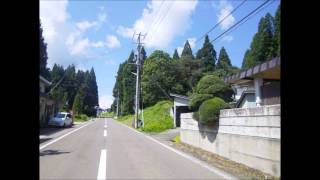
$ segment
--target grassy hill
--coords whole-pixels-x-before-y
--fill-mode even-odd
[[[143,113],[144,116],[145,126],[144,128],[140,128],[140,130],[148,132],[160,132],[173,128],[173,119],[170,115],[170,109],[173,105],[173,103],[169,101],[161,101],[159,102],[153,106],[146,108]],[[118,119],[121,122],[129,126],[131,126],[132,125],[133,115],[126,115],[128,116],[123,116]]]

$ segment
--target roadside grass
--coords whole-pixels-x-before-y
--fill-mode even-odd
[[[114,112],[103,112],[101,115],[101,117],[106,118],[113,118],[114,116]]]
[[[132,121],[134,117],[134,115],[127,115],[125,116],[119,116],[117,120],[126,125],[131,127],[132,125]]]
[[[146,108],[143,113],[144,117],[145,124],[144,128],[142,127],[139,128],[138,131],[152,132],[156,132],[157,133],[165,131],[165,130],[173,128],[173,119],[170,115],[170,109],[173,105],[174,104],[170,101],[161,101],[159,102],[153,106]],[[134,115],[127,115],[125,116],[119,116],[117,120],[122,123],[130,127],[132,127],[132,122],[134,118]],[[140,119],[142,119],[142,114],[140,114]]]
[[[84,114],[79,114],[81,115],[75,115],[74,118],[74,122],[85,122],[91,119],[91,118]]]
[[[180,135],[178,135],[174,137],[171,141],[175,143],[180,143],[181,142],[180,137]]]
[[[145,109],[143,114],[144,116],[145,125],[144,128],[141,128],[142,131],[149,132],[160,132],[173,128],[173,119],[170,115],[170,109],[173,105],[174,104],[170,101],[161,101],[152,106]]]

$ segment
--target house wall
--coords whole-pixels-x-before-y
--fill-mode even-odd
[[[243,99],[239,107],[241,108],[245,108],[256,107],[256,103],[255,94],[246,94],[246,95]]]
[[[40,82],[40,92],[44,93],[45,91],[45,85],[41,80]]]
[[[181,114],[181,123],[180,136],[182,142],[195,146],[237,162],[244,164],[250,167],[275,176],[280,177],[280,105],[274,105],[270,106],[264,106],[252,108],[241,108],[221,110],[220,113],[219,125],[215,127],[204,126],[200,124],[192,118],[192,113],[187,113]]]
[[[262,87],[262,101],[263,105],[269,105],[276,104],[280,104],[280,82],[278,81],[273,81],[271,82],[265,82],[263,86]]]
[[[43,126],[45,123],[45,114],[46,106],[45,108],[46,104],[46,98],[42,97],[38,98],[40,99],[39,106],[39,118],[40,126]]]

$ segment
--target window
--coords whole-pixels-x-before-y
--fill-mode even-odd
[[[66,114],[58,113],[57,113],[55,117],[58,118],[65,118]]]

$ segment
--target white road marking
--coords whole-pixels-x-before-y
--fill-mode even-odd
[[[142,135],[151,140],[168,149],[176,153],[185,158],[190,160],[195,163],[203,167],[216,174],[217,174],[225,179],[237,179],[237,178],[231,175],[226,173],[221,170],[207,164],[185,153],[177,150],[167,145],[162,143],[155,139],[145,134],[135,130],[135,129],[129,127],[119,122],[116,122],[119,124],[141,135]]]
[[[106,170],[107,166],[106,168],[107,158],[107,150],[105,149],[103,149],[101,150],[100,159],[98,171],[97,180],[105,180],[106,178],[106,172],[107,168]]]
[[[56,142],[69,135],[87,126],[93,123],[90,122],[89,123],[82,126],[70,132],[68,132],[68,133],[57,138],[52,141],[51,141],[48,143],[42,146],[40,146],[39,150],[41,150],[46,147]]]
[[[107,128],[107,125],[104,125],[104,128]]]
[[[104,131],[104,137],[108,136],[107,135],[107,131],[105,129]]]

